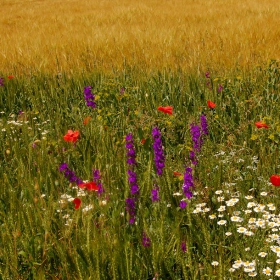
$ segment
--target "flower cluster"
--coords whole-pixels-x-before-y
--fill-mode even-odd
[[[152,130],[152,134],[154,141],[153,147],[154,151],[154,160],[156,168],[157,175],[161,176],[163,172],[163,168],[165,167],[165,157],[163,152],[163,148],[162,144],[161,135],[160,131],[158,127],[154,127]]]
[[[60,172],[64,172],[65,179],[66,178],[71,182],[75,182],[77,185],[82,184],[83,184],[83,181],[75,175],[74,171],[71,171],[69,168],[67,163],[62,163],[59,168],[59,169]]]
[[[95,98],[95,97],[91,91],[92,87],[91,86],[88,86],[84,87],[84,96],[87,106],[94,108],[92,109],[96,108],[96,103],[94,102]]]

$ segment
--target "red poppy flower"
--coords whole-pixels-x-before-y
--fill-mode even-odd
[[[257,128],[263,128],[268,129],[268,125],[264,122],[262,121],[258,121],[260,122],[256,122],[255,125]]]
[[[14,76],[10,75],[8,77],[9,80],[14,78]]]
[[[173,175],[176,176],[181,176],[182,174],[178,172],[174,172]]]
[[[216,107],[216,104],[213,102],[209,100],[207,102],[208,108],[213,109]]]
[[[87,125],[91,118],[89,115],[88,117],[87,117],[83,120],[83,124],[86,125]]]
[[[280,175],[273,175],[270,177],[270,181],[273,185],[278,187],[279,185],[280,187]]]
[[[147,140],[143,138],[140,142],[142,142],[140,143],[144,145],[146,141]]]
[[[161,107],[160,105],[157,110],[161,111],[166,114],[172,115],[172,113],[173,107],[171,106]]]
[[[87,182],[89,183],[78,184],[79,187],[82,188],[86,187],[88,191],[89,190],[93,190],[98,191],[99,189],[99,187],[97,186],[95,182]]]
[[[65,141],[70,142],[76,142],[78,140],[79,136],[79,131],[76,131],[68,130],[68,133],[63,137]]]
[[[77,209],[80,207],[81,203],[81,199],[80,198],[76,198],[72,201],[75,205],[74,208]]]

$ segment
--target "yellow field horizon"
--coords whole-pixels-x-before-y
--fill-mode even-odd
[[[224,0],[144,0],[140,1],[130,0],[103,0],[99,1],[81,0],[31,0],[27,1],[17,0],[2,0],[0,14],[0,73],[9,74],[23,74],[35,71],[54,73],[64,72],[69,73],[99,71],[112,72],[129,67],[145,71],[160,70],[164,69],[203,72],[210,70],[218,74],[222,74],[238,67],[244,71],[249,70],[259,64],[265,63],[269,59],[279,60],[280,52],[280,4],[278,0],[246,0],[242,1]]]

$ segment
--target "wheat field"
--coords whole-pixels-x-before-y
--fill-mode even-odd
[[[99,70],[112,72],[130,68],[146,72],[161,69],[192,71],[199,72],[209,70],[222,74],[237,68],[245,71],[270,59],[279,59],[280,33],[279,25],[280,21],[280,5],[278,0],[247,0],[243,1],[201,0],[144,0],[140,1],[130,0],[104,0],[100,1],[74,0],[17,1],[13,0],[2,0],[0,14],[0,59],[1,71],[6,74],[23,74],[36,71],[52,73],[65,72],[72,73]]]

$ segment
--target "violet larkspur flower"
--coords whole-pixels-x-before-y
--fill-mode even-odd
[[[129,133],[126,137],[126,141],[127,157],[127,164],[132,165],[136,165],[136,155],[134,146],[134,142],[132,133]]]
[[[151,196],[152,202],[159,201],[159,187],[155,187],[155,188],[151,190]]]
[[[189,153],[192,164],[197,165],[198,162],[197,161],[196,156],[194,151],[193,150],[189,152],[191,153]]]
[[[94,108],[96,108],[96,103],[94,102],[95,98],[96,97],[92,94],[91,90],[92,88],[91,86],[88,86],[84,87],[84,96],[87,106]]]
[[[125,88],[123,86],[120,90],[120,94],[123,94],[125,92]]]
[[[154,151],[154,160],[156,168],[156,171],[159,176],[161,176],[163,172],[163,168],[165,167],[165,156],[164,156],[162,143],[160,129],[159,131],[158,127],[154,127],[152,130],[152,134],[154,141],[153,147]]]
[[[151,243],[151,241],[149,237],[147,236],[145,232],[143,232],[142,237],[142,245],[145,247],[150,247]]]
[[[136,209],[135,210],[136,206],[136,198],[127,198],[125,202],[126,202],[126,210],[129,214],[130,218],[129,222],[130,224],[134,224],[135,223]]]
[[[182,251],[185,253],[187,249],[186,246],[186,242],[184,241],[182,241],[181,246]]]
[[[200,152],[200,150],[202,143],[200,127],[197,125],[193,123],[192,123],[190,127],[191,137],[192,135],[193,147],[195,152]]]
[[[97,169],[92,169],[93,177],[94,181],[97,185],[99,187],[98,192],[99,195],[105,192],[104,188],[102,186],[101,177],[100,175],[100,171]]]
[[[186,208],[187,204],[186,201],[182,200],[181,200],[179,205],[181,209],[182,209]]]
[[[3,88],[4,84],[4,78],[0,77],[0,86],[2,86]]]
[[[208,135],[209,133],[208,129],[208,125],[207,120],[205,115],[201,115],[200,118],[201,122],[201,126],[202,132],[204,135]]]
[[[129,176],[128,180],[130,184],[131,192],[132,195],[136,195],[139,194],[139,188],[137,184],[137,176],[135,172],[131,170],[128,170],[127,172]]]
[[[210,74],[211,73],[207,72],[206,71],[205,76],[207,79],[210,79]]]
[[[68,182],[74,182],[78,185],[79,184],[83,184],[83,181],[76,176],[74,172],[75,171],[71,171],[68,166],[67,163],[62,163],[59,168],[60,173],[61,172],[64,172],[64,176],[70,181]]]
[[[187,167],[184,174],[184,183],[182,187],[184,193],[187,198],[190,199],[193,195],[191,189],[195,188],[194,187],[192,172],[192,168],[188,167]],[[180,207],[182,208],[181,205]]]

